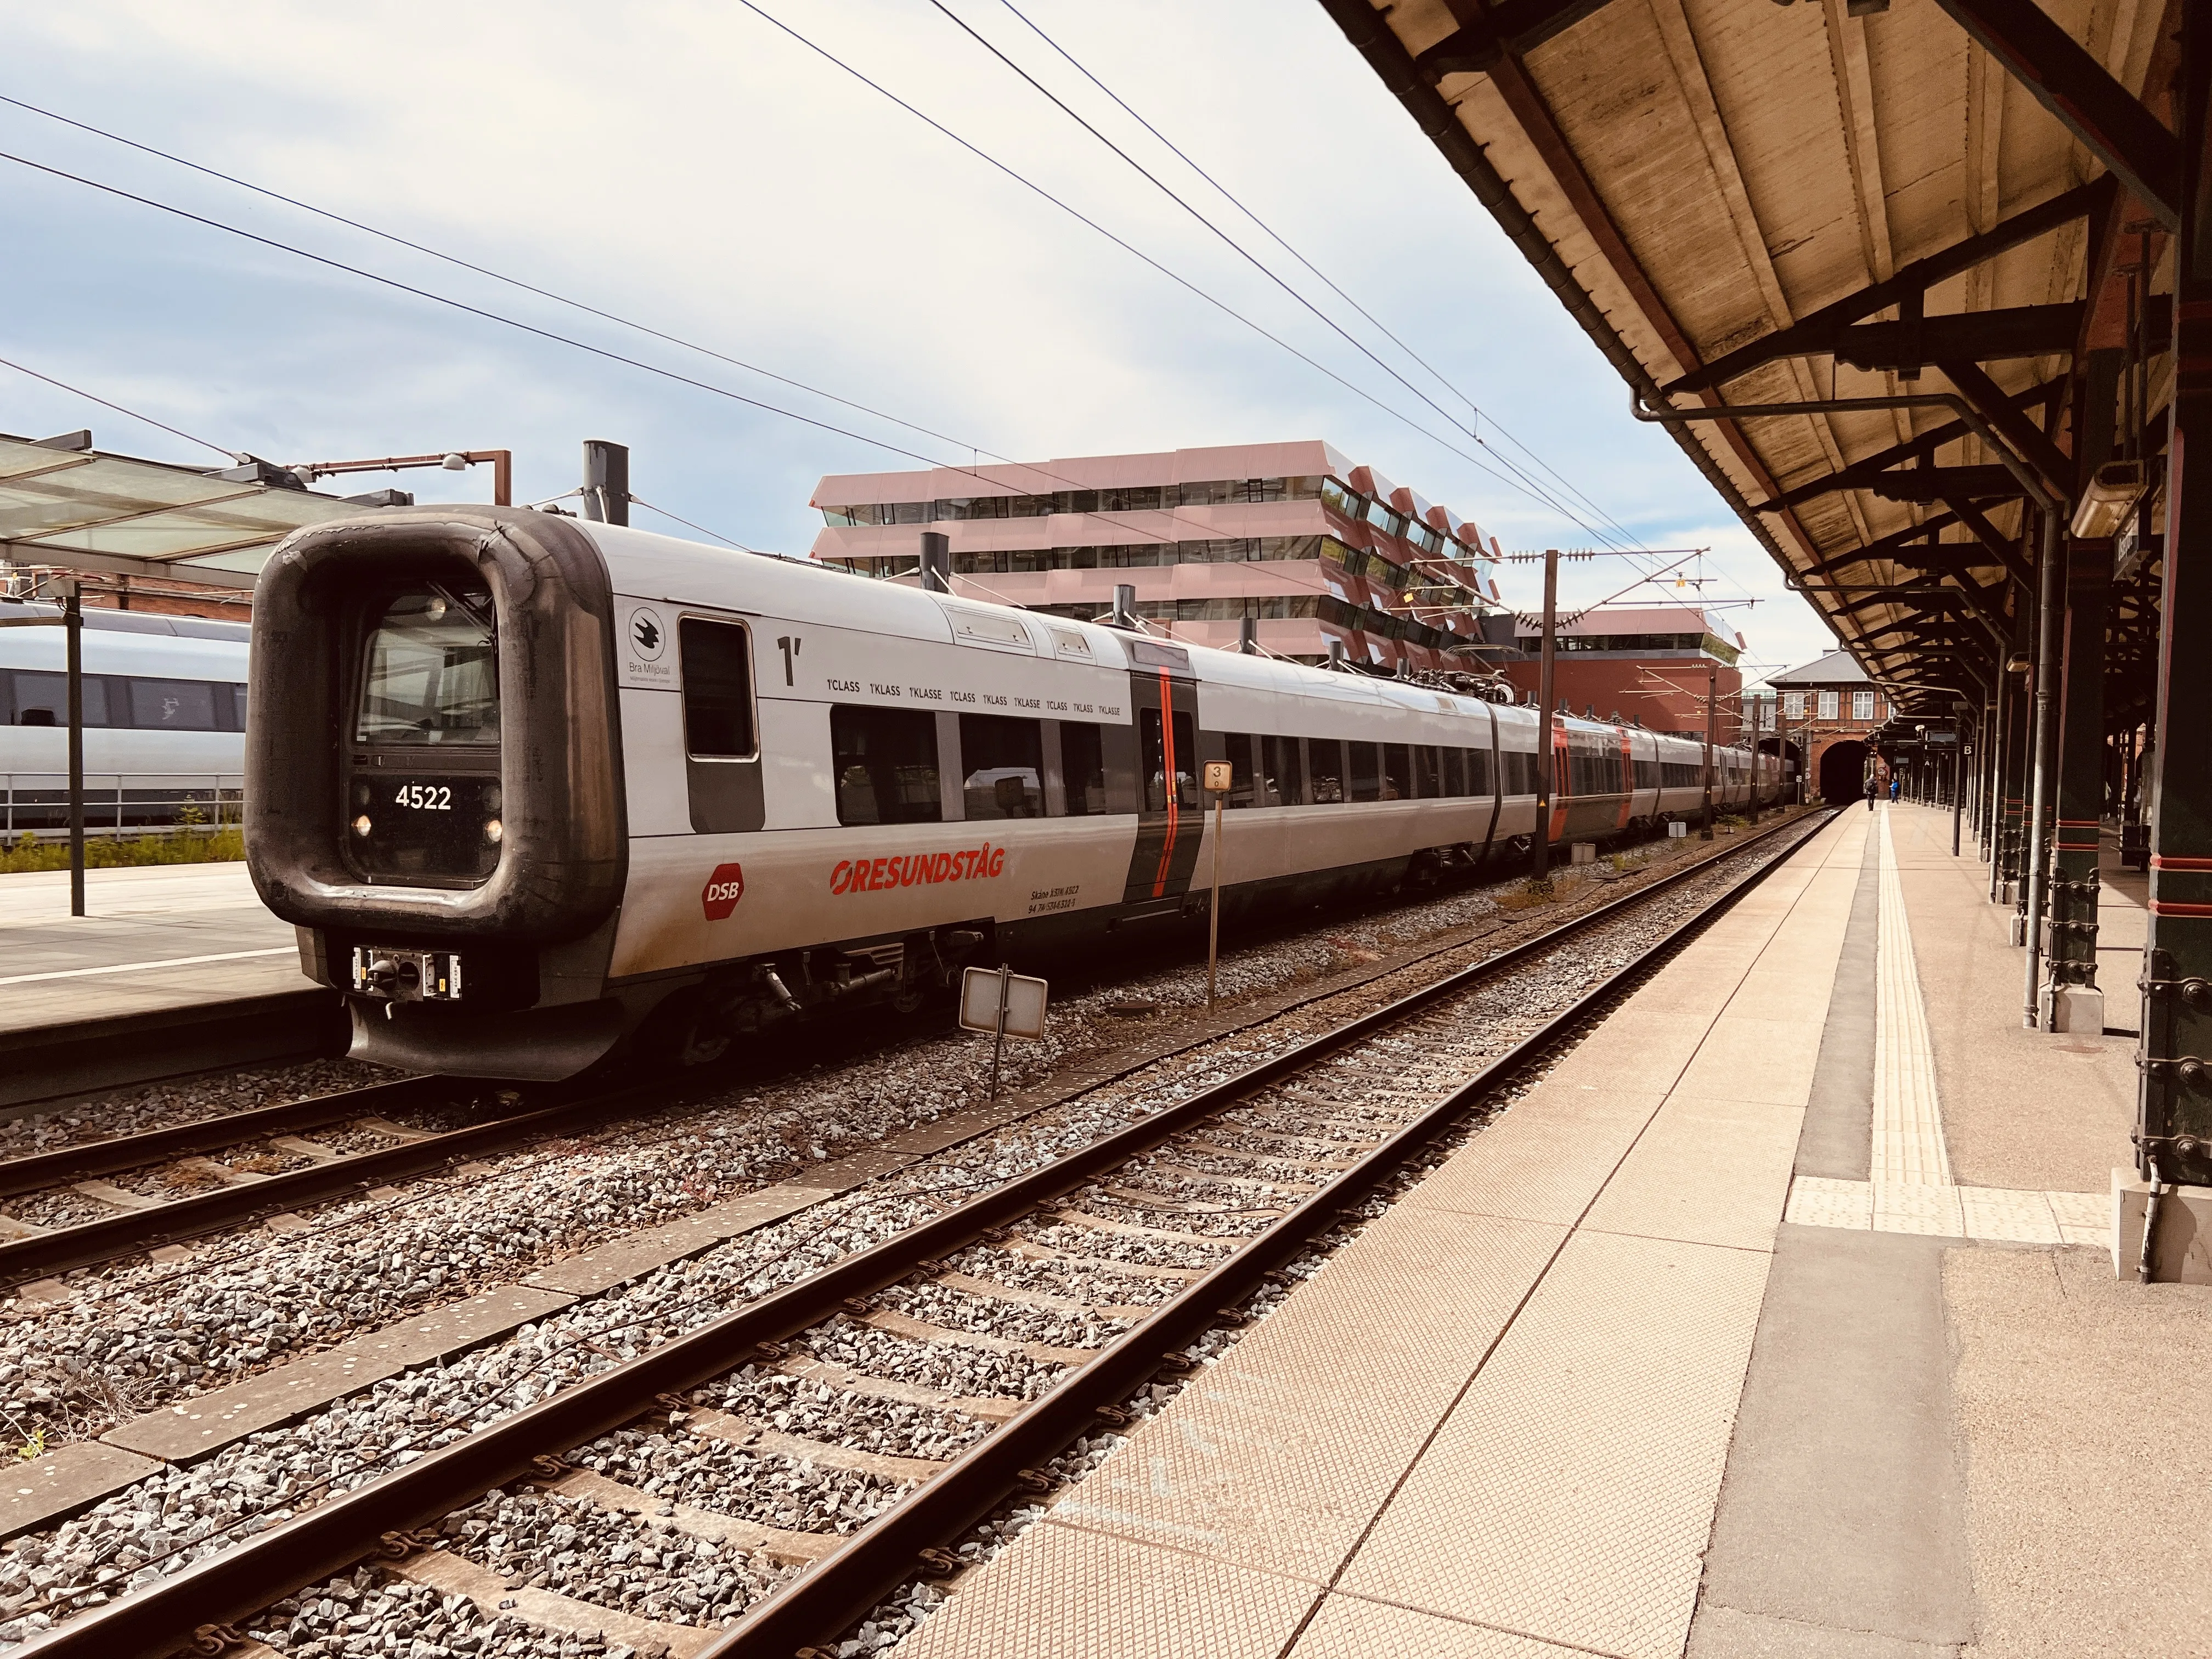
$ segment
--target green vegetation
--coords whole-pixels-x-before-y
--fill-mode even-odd
[[[92,868],[194,863],[241,860],[244,854],[242,830],[236,826],[185,829],[171,835],[143,835],[132,839],[87,835],[86,865]],[[41,841],[27,833],[12,847],[0,847],[0,874],[67,869],[70,857],[67,841]]]

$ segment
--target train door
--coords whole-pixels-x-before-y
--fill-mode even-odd
[[[1126,641],[1132,659],[1132,704],[1138,742],[1138,829],[1125,888],[1125,904],[1178,904],[1187,890],[1197,861],[1205,820],[1200,800],[1197,689],[1187,651],[1139,638]]]
[[[1496,706],[1486,701],[1484,704],[1490,738],[1489,751],[1483,756],[1484,772],[1489,784],[1490,808],[1480,855],[1481,861],[1486,861],[1494,841],[1504,798],[1504,758],[1499,747]],[[1473,764],[1474,754],[1469,753],[1468,764]]]
[[[1629,731],[1626,726],[1615,728],[1619,742],[1620,787],[1621,797],[1615,829],[1625,831],[1629,826],[1633,814],[1634,763]]]
[[[1550,820],[1546,839],[1554,846],[1565,840],[1571,793],[1570,738],[1565,720],[1555,718],[1552,726],[1553,753],[1551,758],[1553,775]]]

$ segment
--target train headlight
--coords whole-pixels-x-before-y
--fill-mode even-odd
[[[371,833],[373,826],[370,819],[366,814],[358,816],[353,820],[351,827],[355,834],[361,837],[366,837]]]
[[[484,837],[488,843],[497,846],[503,839],[503,826],[500,819],[494,817],[486,822],[483,828]]]

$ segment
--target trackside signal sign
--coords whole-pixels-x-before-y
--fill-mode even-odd
[[[732,914],[744,890],[742,868],[738,863],[728,863],[716,866],[702,890],[702,899],[705,919],[710,922],[726,920]]]

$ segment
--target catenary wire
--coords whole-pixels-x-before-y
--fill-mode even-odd
[[[971,450],[971,453],[987,455],[1045,478],[1080,488],[1081,482],[1054,472],[1048,467],[1009,461],[997,452],[949,436],[786,376],[781,375],[611,313],[498,272],[399,235],[232,175],[81,121],[51,112],[2,94],[0,101],[62,123],[283,203],[380,238],[593,315],[744,369],[887,421]],[[0,153],[9,160],[150,206],[290,252],[445,304],[451,305],[491,320],[502,321],[557,341],[656,374],[666,374],[692,386],[735,398],[769,412],[779,414],[872,444],[933,467],[975,478],[979,482],[998,482],[983,479],[980,469],[938,460],[904,448],[823,423],[771,404],[749,399],[687,377],[546,331],[507,318],[365,270],[329,259],[295,246],[106,185],[19,157]],[[1104,514],[1093,514],[1094,518],[1123,530],[1142,540],[1149,540],[1154,533]],[[1213,527],[1185,517],[1179,509],[1169,509],[1170,522],[1179,522],[1210,535]],[[1316,586],[1310,590],[1317,593],[1325,591]]]
[[[114,185],[6,151],[0,151],[0,160],[118,198],[442,305],[460,312],[564,345],[829,432],[897,453],[933,467],[943,465],[921,453],[750,397],[707,381],[358,266]]]
[[[756,3],[756,0],[738,0],[739,3],[783,33],[1012,179],[1087,227],[1169,280],[1353,394],[1487,475],[1591,531],[1578,517],[1521,479],[1462,448],[1341,375],[1154,258],[1051,191],[956,132]]]
[[[499,321],[562,343],[582,349],[643,370],[672,378],[695,387],[717,393],[719,395],[728,397],[771,413],[779,414],[863,442],[875,444],[880,447],[891,450],[892,452],[954,472],[968,473],[969,476],[977,476],[975,470],[946,464],[905,448],[904,447],[825,423],[799,413],[744,397],[743,395],[623,355],[612,352],[565,335],[561,335],[556,331],[536,327],[536,326],[484,308],[468,305],[466,303],[366,269],[343,263],[278,240],[212,219],[120,188],[46,165],[9,153],[0,152],[0,159],[12,160],[19,164],[133,201],[143,205],[156,208],[213,228],[220,229],[354,275],[356,275],[429,300],[462,310],[488,320]],[[957,440],[848,399],[839,398],[836,394],[820,391],[818,388],[772,372],[714,350],[711,348],[696,345],[695,343],[641,324],[630,321],[616,314],[568,298],[520,279],[509,277],[475,263],[459,258],[458,256],[449,255],[428,246],[193,161],[173,154],[136,141],[72,118],[65,117],[1,93],[0,100],[28,112],[33,112],[152,155],[480,274],[487,276],[536,295],[556,301],[592,315],[632,327],[655,337],[690,349],[697,349],[706,356],[831,400],[894,423],[907,427],[908,429],[922,432],[930,436],[937,437],[949,442],[957,442]],[[1147,538],[1149,533],[1137,526],[1115,520],[1104,514],[1097,514],[1102,522],[1111,523],[1139,538]],[[675,514],[663,514],[677,522],[698,531],[702,533],[728,543],[731,539],[678,518]],[[1563,511],[1563,516],[1576,517],[1560,507],[1557,502],[1552,501],[1535,491],[1526,491],[1556,511]],[[1015,464],[1023,465],[1027,470],[1055,477],[1057,475],[1052,474],[1048,469],[1038,468],[1027,464]],[[893,101],[899,102],[902,107],[908,109],[926,121],[929,118],[920,115],[920,112],[906,104],[886,92],[884,95],[893,97]],[[1212,527],[1186,519],[1181,520],[1200,531],[1210,531]],[[1324,591],[1319,584],[1298,583],[1297,585],[1309,588],[1309,590],[1317,594]],[[830,60],[862,80],[867,80],[831,56]],[[1128,250],[1164,272],[1164,267],[1161,267],[1133,248]],[[996,452],[981,449],[979,446],[967,445],[974,453],[996,454]],[[1464,458],[1480,466],[1480,464],[1449,444],[1445,446],[1452,448]],[[777,23],[777,27],[786,27],[762,11],[759,14],[768,20]],[[1369,394],[1359,391],[1359,395],[1368,397],[1370,401],[1377,403],[1378,407],[1385,407]],[[1182,519],[1179,511],[1171,511],[1170,520]],[[1359,389],[1342,381],[1340,377],[1331,376],[1357,392]],[[1294,348],[1286,348],[1310,364],[1312,360],[1304,358],[1304,354],[1297,353]],[[1111,233],[1104,232],[1102,228],[1092,226],[1118,242],[1118,238],[1112,238]],[[219,453],[231,453],[231,452],[221,450],[221,446],[208,446],[218,449]],[[994,166],[1000,166],[1002,171],[1012,172],[994,161]],[[1079,481],[1066,479],[1060,482],[1076,483]],[[965,145],[965,141],[957,140],[957,135],[947,134]],[[804,39],[786,28],[787,33],[793,33],[794,38]],[[1492,471],[1493,476],[1499,476],[1490,467],[1482,470]],[[120,410],[119,406],[106,405],[118,408],[119,412],[131,413],[129,410]],[[743,546],[742,544],[731,542],[730,545]],[[1057,205],[1057,198],[1049,198],[1048,193],[1040,191],[1048,194],[1048,198],[1054,201]],[[662,512],[662,509],[649,507],[649,510]],[[1513,483],[1509,477],[1501,481]],[[1074,214],[1080,220],[1085,216]],[[1119,244],[1127,248],[1129,245],[1125,243]],[[876,83],[866,82],[873,88]],[[975,149],[972,145],[967,145],[972,150]],[[1192,292],[1202,292],[1193,288]],[[1187,282],[1182,285],[1192,288]],[[104,400],[93,399],[95,402],[104,402]],[[759,12],[758,7],[750,8]],[[1086,224],[1093,222],[1085,219]],[[939,126],[939,131],[946,131]],[[194,438],[194,441],[204,441]],[[815,47],[814,50],[820,52],[820,48]],[[1326,369],[1322,369],[1323,373],[1329,373]],[[191,436],[179,433],[179,435]],[[830,57],[826,52],[821,55]],[[934,122],[929,124],[937,127]],[[980,156],[981,151],[975,151]],[[810,46],[813,44],[806,42]]]
[[[1240,213],[1324,285],[1342,300],[1416,364],[1425,370],[1442,386],[1462,401],[1481,419],[1486,420],[1491,426],[1571,495],[1581,501],[1605,524],[1627,539],[1636,550],[1643,550],[1640,538],[1610,514],[1586,491],[1574,483],[1527,444],[1515,434],[1492,414],[1457,386],[1440,370],[1426,360],[1330,277],[1218,179],[1198,162],[1151,121],[1131,106],[1050,34],[1012,3],[1012,0],[1000,0],[1005,8],[1085,78],[1186,165]],[[1462,426],[1461,429],[1466,430],[1475,441],[1481,444],[1504,465],[1517,471],[1521,470],[1517,464],[1501,453],[1482,436],[1480,431]],[[1097,131],[1087,122],[1082,122],[1088,131]],[[1209,228],[1214,229],[1217,234],[1223,234],[1218,228],[1209,223]],[[1021,73],[1035,85],[1036,82],[1017,68],[1017,73]],[[1100,135],[1103,142],[1106,142],[1120,154],[1120,150]],[[1584,526],[1592,528],[1592,534],[1602,534],[1594,527]],[[991,48],[998,55],[1004,60],[1004,55]],[[970,27],[968,31],[972,34],[975,33]],[[1076,120],[1082,121],[1081,116],[1075,116]],[[1067,106],[1061,102],[1060,106],[1064,110]],[[1054,103],[1060,103],[1060,100],[1054,98]],[[1252,257],[1247,252],[1245,256],[1248,259]],[[940,3],[938,9],[945,9]],[[933,3],[939,3],[939,0],[933,0]],[[1052,98],[1050,92],[1044,94]],[[1181,204],[1188,209],[1188,204]]]
[[[961,448],[976,449],[962,440],[696,343],[421,242],[125,136],[2,93],[0,102],[148,155],[537,296],[648,336]],[[987,449],[976,452],[1002,460],[1008,459]]]
[[[1,365],[97,404],[220,453],[235,462],[245,459],[238,453],[116,403],[58,380],[9,359],[0,358]]]
[[[750,373],[755,373],[778,383],[793,386],[793,388],[808,392],[810,394],[823,397],[825,399],[928,436],[958,444],[960,440],[893,415],[873,408],[872,406],[859,403],[857,401],[847,398],[792,378],[779,374],[775,372],[580,301],[562,295],[452,254],[406,237],[380,228],[189,159],[116,133],[92,124],[71,118],[11,96],[0,93],[0,101],[216,179],[585,313],[640,331],[663,341],[699,352],[705,356],[745,370]],[[752,399],[743,398],[740,394],[727,392],[722,388],[708,386],[689,377],[675,375],[672,378],[684,380],[687,383],[737,398],[771,413],[783,414],[788,418],[793,418],[832,432],[838,433],[841,435],[853,436],[863,442],[877,443],[878,441],[865,437],[860,434],[847,433],[844,429],[830,426],[828,423],[813,421],[809,417],[798,414],[796,412],[778,409],[776,406],[762,403]],[[222,446],[208,443],[207,441],[192,436],[192,434],[182,433],[179,429],[167,426],[165,423],[151,421],[149,417],[138,416],[125,408],[108,403],[106,400],[90,397],[90,394],[79,394],[87,396],[93,401],[103,406],[113,408],[123,414],[130,415],[137,419],[147,420],[150,423],[164,429],[175,433],[177,435],[187,437],[192,441],[203,444],[204,447],[216,449],[219,453],[234,454],[234,453],[223,449]],[[659,369],[655,367],[621,356],[620,354],[604,353],[600,349],[588,345],[584,343],[569,340],[567,337],[554,335],[548,331],[535,331],[548,337],[578,348],[600,353],[599,354],[616,357],[618,360],[646,369],[647,372],[666,374],[670,372]],[[923,460],[933,465],[943,466],[945,470],[957,472],[968,472],[970,476],[975,476],[973,470],[936,462],[921,455],[915,454],[914,452],[906,449],[896,445],[883,444],[879,446],[914,459]],[[1522,488],[1525,492],[1545,505],[1552,507],[1555,511],[1560,511],[1562,515],[1579,522],[1578,516],[1571,510],[1564,508],[1542,493],[1516,483],[1516,488]],[[447,300],[444,296],[429,293],[426,290],[413,289],[407,284],[395,283],[396,285],[423,296],[447,304],[460,305],[460,302]],[[1559,482],[1587,502],[1603,518],[1617,525],[1617,521],[1612,520],[1609,515],[1604,514],[1603,510],[1589,501],[1585,493],[1574,489],[1574,487],[1563,478]],[[272,239],[262,238],[261,240],[269,243],[271,246],[283,249],[284,251],[294,252],[301,257],[309,258],[319,258],[321,257],[307,252],[307,251],[290,247],[289,246],[274,241]],[[513,326],[529,328],[529,325],[513,322],[514,320],[498,316],[496,313],[488,313],[474,307],[462,307],[461,308],[475,311],[477,313],[494,320],[508,321]],[[961,444],[960,447],[968,447],[975,454],[988,454],[1000,461],[1006,461],[1007,458],[999,455],[997,452],[972,444]],[[1248,217],[1253,217],[1255,223],[1261,223],[1262,230],[1267,230],[1271,236],[1274,236],[1277,240],[1287,248],[1291,246],[1251,214],[1249,210],[1244,209],[1241,203],[1235,203],[1240,211],[1245,211]],[[380,276],[377,273],[358,270],[356,267],[340,265],[339,268],[380,282],[392,282],[392,279],[386,278]],[[232,230],[234,234],[252,236],[253,234],[235,228],[220,224],[217,222],[201,220],[201,222],[215,228]],[[787,26],[782,25],[780,21],[760,11],[757,7],[751,8],[772,23],[783,29],[796,39],[804,39],[796,35],[795,31],[792,31]],[[822,53],[824,57],[830,57],[831,62],[837,64],[839,67],[847,69],[848,73],[854,74],[856,76],[872,87],[876,86],[872,82],[866,82],[866,79],[828,53]],[[113,188],[89,179],[78,179],[76,175],[60,174],[99,189],[112,190]],[[147,198],[132,196],[131,198],[156,207],[164,209],[174,212],[183,212],[182,210],[170,209],[167,204],[150,201]],[[1551,472],[1555,478],[1560,476],[1532,452],[1528,452],[1547,472]],[[1230,194],[1218,183],[1204,173],[1202,169],[1197,169],[1195,163],[1190,163],[1202,176],[1207,177],[1208,182],[1223,190],[1224,196]],[[927,120],[929,118],[920,115],[920,112],[912,110],[912,106],[905,105],[902,101],[893,97],[893,101],[901,103],[901,106],[915,114],[919,118]],[[1146,533],[1135,526],[1124,524],[1119,526],[1140,536]],[[1053,45],[1055,51],[1060,51],[1063,56],[1069,56],[1060,48],[1056,42],[1051,42],[1048,38],[1042,35],[1042,31],[1038,30],[1041,38],[1047,39],[1048,44]],[[1349,302],[1352,303],[1355,309],[1360,310],[1362,316],[1367,316],[1370,322],[1376,320],[1361,307],[1355,301],[1349,301],[1349,296],[1346,296]],[[1048,477],[1056,477],[1047,469],[1031,467],[1029,469]],[[25,165],[37,167],[40,164],[27,161],[23,157],[7,157],[13,160],[16,160]],[[1306,264],[1309,269],[1313,269],[1310,262],[1297,254],[1297,251],[1293,248],[1290,250],[1302,263]],[[1082,66],[1079,64],[1075,66],[1096,83],[1097,77],[1090,76],[1087,70],[1082,70]],[[1447,444],[1445,447],[1453,449],[1453,453],[1461,454],[1472,462],[1473,458],[1464,456],[1455,447]],[[1034,29],[1036,27],[1024,16],[1021,18],[1028,25]],[[1109,97],[1115,96],[1100,82],[1101,89],[1106,91]],[[1162,136],[1162,143],[1168,143],[1171,149],[1176,148]],[[965,141],[957,140],[957,135],[952,135],[947,131],[945,136],[956,137],[956,142],[961,142],[964,144]],[[1510,461],[1505,461],[1505,458],[1500,456],[1499,460],[1510,467]],[[1155,136],[1161,136],[1157,133],[1157,130],[1146,124],[1148,131],[1155,131]],[[994,166],[1001,166],[1001,171],[1007,171],[1011,173],[1011,170],[994,161]],[[1492,468],[1483,468],[1486,471],[1492,471],[1492,476],[1498,476]],[[1526,449],[1526,445],[1521,445],[1517,439],[1513,440],[1518,447]],[[1592,526],[1584,526],[1585,528],[1590,528],[1593,534],[1600,533]],[[1395,336],[1389,336],[1395,343],[1400,343],[1403,349],[1403,342],[1395,342]],[[1079,482],[1071,479],[1059,481],[1072,483]],[[1340,294],[1333,283],[1328,285]],[[46,171],[58,173],[58,169],[45,169]],[[130,197],[130,192],[115,191]],[[1200,526],[1194,525],[1197,528],[1211,528],[1211,526]],[[1382,330],[1388,337],[1389,332],[1387,329]],[[1475,405],[1468,399],[1470,408],[1474,408]],[[1504,479],[1503,482],[1514,483],[1511,479]],[[972,145],[965,146],[972,150],[975,149]],[[322,261],[327,264],[337,264],[333,261]],[[820,53],[821,50],[819,47],[812,48]],[[1476,441],[1482,442],[1479,435],[1476,437]],[[185,216],[198,217],[198,216],[187,214]],[[1070,63],[1075,63],[1075,60],[1069,57]],[[1324,276],[1322,280],[1327,283],[1328,279]],[[1499,427],[1501,433],[1505,429],[1502,426]],[[1016,12],[1017,16],[1023,16],[1018,11]],[[887,91],[884,95],[892,97]],[[812,46],[811,41],[804,43]],[[942,127],[939,127],[939,131],[945,131]],[[1181,156],[1182,153],[1179,149],[1176,152]],[[1423,368],[1428,368],[1429,366],[1423,362]],[[1433,368],[1429,369],[1434,374],[1436,372]],[[1116,103],[1121,102],[1118,98],[1115,98]],[[1382,328],[1379,323],[1376,325],[1378,328]],[[726,538],[717,538],[718,539],[726,540]],[[930,122],[933,126],[936,126],[938,124]],[[1082,218],[1083,216],[1077,214],[1075,216]],[[1369,401],[1377,401],[1370,397]],[[711,532],[701,532],[713,535]],[[1506,433],[1507,437],[1512,436],[1510,433]],[[1232,202],[1235,202],[1234,197],[1230,198]],[[1109,520],[1104,520],[1108,522],[1116,522]],[[1101,234],[1110,234],[1101,230]],[[1455,393],[1464,398],[1464,394]],[[1368,394],[1362,392],[1360,395],[1368,396]],[[1496,452],[1492,448],[1492,453],[1495,455]],[[1420,361],[1416,355],[1415,361]],[[64,388],[75,391],[75,388]],[[882,88],[877,88],[878,91],[883,91]],[[26,373],[31,373],[32,371],[25,370]],[[1130,250],[1132,252],[1135,252],[1134,249]],[[1310,362],[1312,360],[1305,359],[1304,361]],[[987,156],[983,159],[991,160]]]
[[[1456,417],[1319,307],[1212,220],[1014,61],[941,0],[929,3],[986,50],[1337,335],[1490,454],[1544,503],[1601,539],[1613,540],[1604,530],[1584,522],[1573,508],[1556,500],[1519,465],[1489,444],[1478,430]],[[1257,215],[1009,1],[1002,0],[1011,13],[1300,264],[1479,416],[1483,413],[1476,404],[1336,284]],[[1499,424],[1498,429],[1606,524],[1635,544],[1634,535]]]

